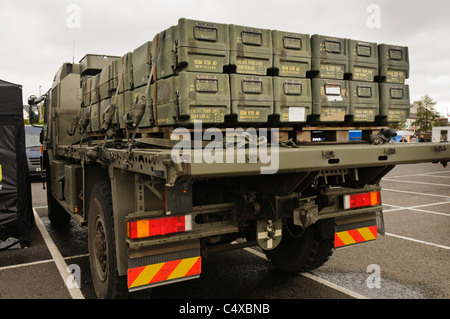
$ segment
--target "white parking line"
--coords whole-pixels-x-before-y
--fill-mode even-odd
[[[355,292],[348,289],[340,286],[309,273],[304,272],[299,274],[304,277],[315,281],[321,284],[338,291],[348,295],[356,299],[368,299],[368,298]],[[254,255],[263,259],[267,260],[266,256],[262,253],[255,250],[251,248],[242,248],[246,251]]]
[[[432,246],[449,250],[450,248],[450,247],[442,245],[432,243],[424,241],[411,238],[394,234],[390,233],[385,233],[385,235],[402,239],[415,242]]]
[[[388,176],[385,178],[390,178],[407,177],[416,176],[420,176],[424,175],[425,176],[429,176],[439,174],[437,175],[444,174],[450,174],[450,171],[436,171],[438,172],[421,173],[416,174],[398,175],[392,176]]]
[[[383,181],[397,182],[417,184],[427,185],[438,186],[446,187],[450,187],[450,184],[440,184],[436,183],[422,182],[415,181],[401,180],[390,178],[383,178]]]
[[[435,197],[450,199],[450,196],[442,195],[431,194],[425,193],[421,193],[409,191],[399,190],[392,189],[386,188],[382,188],[382,191],[397,192],[401,193],[412,194],[418,196],[416,195],[421,195]]]
[[[53,259],[56,265],[65,284],[66,284],[68,279],[72,282],[76,282],[75,281],[71,272],[69,275],[68,267],[61,254],[55,244],[46,230],[34,207],[33,211],[37,226],[40,231],[42,236]],[[85,299],[81,291],[78,287],[68,288],[68,291],[73,299]]]
[[[436,175],[436,174],[432,176],[431,176],[428,174],[417,174],[417,176],[424,176],[436,178],[445,178],[450,179],[450,176],[444,176]]]
[[[10,269],[18,268],[23,267],[36,265],[46,263],[54,262],[53,259],[47,259],[49,260],[44,260],[32,262],[20,264],[12,265],[8,266],[0,267],[0,271]]]
[[[404,207],[397,205],[392,205],[384,203],[382,204],[386,206],[395,207],[394,209],[383,210],[383,212],[391,212],[405,210],[411,210],[413,211],[426,213],[450,217],[450,214],[443,213],[431,211],[420,209],[421,207],[425,207],[437,205],[446,204],[450,204],[450,202],[440,202],[436,203],[426,204],[408,207]]]

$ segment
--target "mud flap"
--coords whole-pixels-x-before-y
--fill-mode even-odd
[[[149,251],[144,248],[142,251],[138,250],[129,254],[127,275],[128,289],[130,292],[139,290],[187,280],[199,278],[201,271],[201,265],[202,261],[199,241],[194,241],[182,244],[183,250],[180,250],[180,244],[175,243],[162,245]],[[146,251],[150,255],[144,256]]]
[[[340,218],[335,218],[335,234],[334,247],[337,248],[345,247],[361,243],[370,242],[376,240],[379,233],[384,235],[384,224],[382,212],[377,213],[363,214],[350,217]]]

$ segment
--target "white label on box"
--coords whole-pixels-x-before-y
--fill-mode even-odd
[[[340,95],[338,96],[327,96],[327,100],[330,102],[337,101],[343,101],[343,99]]]
[[[292,122],[300,122],[305,121],[305,107],[289,107],[289,121]]]
[[[325,94],[328,95],[336,95],[340,96],[341,94],[341,87],[337,85],[326,85],[325,88]]]

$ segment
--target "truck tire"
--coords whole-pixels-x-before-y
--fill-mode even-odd
[[[292,225],[284,225],[283,237],[278,247],[273,250],[265,251],[267,258],[278,268],[283,271],[291,273],[299,273],[313,270],[323,265],[330,257],[334,250],[334,239],[322,239],[320,233],[316,224],[309,227],[304,230],[301,227]]]
[[[54,197],[53,197],[51,188],[50,175],[50,169],[49,165],[46,165],[46,179],[47,199],[48,217],[51,223],[52,227],[60,230],[69,228],[71,217]]]
[[[95,184],[92,190],[89,204],[88,217],[88,245],[91,274],[95,291],[98,298],[103,299],[122,298],[126,295],[125,277],[120,277],[118,273],[116,255],[114,226],[111,189],[109,182],[100,181]]]

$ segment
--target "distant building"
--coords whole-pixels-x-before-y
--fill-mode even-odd
[[[416,129],[416,127],[412,124],[418,119],[417,114],[417,110],[419,106],[419,102],[421,101],[414,101],[412,105],[411,103],[410,114],[406,121],[406,130],[413,131],[417,130]]]

